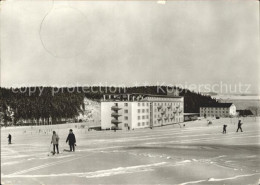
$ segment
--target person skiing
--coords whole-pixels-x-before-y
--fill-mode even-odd
[[[66,140],[66,143],[69,142],[70,150],[71,151],[75,152],[73,151],[75,151],[76,139],[72,129],[70,129],[69,132],[69,134]]]
[[[55,131],[53,131],[52,140],[51,139],[51,144],[53,144],[53,156],[55,153],[55,146],[57,150],[57,154],[59,154],[59,147],[58,146],[59,142],[59,138],[58,133],[57,135]]]
[[[226,129],[227,125],[225,123],[223,126],[223,134],[226,134]]]
[[[11,144],[11,141],[12,137],[10,133],[7,138],[8,138],[8,144]]]
[[[241,120],[239,120],[238,125],[237,131],[235,132],[238,132],[239,128],[242,133],[243,131],[241,126],[242,126]]]

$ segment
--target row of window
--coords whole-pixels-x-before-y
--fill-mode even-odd
[[[150,122],[138,122],[138,126],[143,126],[147,125],[148,127],[149,123]]]
[[[149,103],[143,103],[145,102],[141,103],[138,103],[138,106],[149,106]]]
[[[138,120],[145,119],[149,119],[149,115],[144,115],[142,116],[138,116],[137,118]],[[173,118],[173,115],[169,115],[171,116],[167,115],[169,116],[168,119],[169,120],[173,120],[170,118]],[[161,116],[160,115],[156,116],[158,115],[154,115],[154,118],[159,117],[157,118],[161,118]],[[124,116],[124,120],[128,120],[128,116]],[[161,119],[164,120],[164,118]]]
[[[180,103],[167,103],[169,102],[165,103],[161,102],[159,103],[155,103],[153,104],[159,106],[163,105],[161,106],[165,105],[172,106],[170,105],[175,105],[180,106]]]
[[[124,103],[124,106],[127,107],[128,107],[128,103]],[[118,103],[115,103],[115,106],[118,106]]]
[[[220,109],[219,111],[214,111],[210,110],[212,111],[200,111],[203,113],[208,113],[212,112],[210,113],[216,112],[217,113],[221,113]],[[225,113],[229,113],[229,111],[224,111],[224,110],[221,112]]]
[[[149,109],[138,109],[138,111],[137,109],[138,113],[146,113],[144,112],[149,113],[150,112]]]
[[[180,103],[154,103],[154,105],[159,105],[159,106],[164,104],[165,105],[169,105],[167,106],[174,105],[180,106]],[[138,103],[138,106],[149,106],[149,103],[148,103],[142,102],[144,103]],[[124,106],[127,107],[128,107],[128,103],[124,103]],[[118,106],[118,103],[115,103],[116,106]]]
[[[170,109],[170,110],[166,108],[167,109],[159,109],[155,108],[154,111],[154,112],[158,112],[165,111],[169,110],[169,112],[182,110],[183,109]]]
[[[227,108],[218,108],[214,107],[211,107],[207,108],[201,108],[202,110],[211,109],[209,110],[214,109],[218,110],[223,109],[229,109]]]
[[[138,118],[139,121],[141,118],[143,119],[149,119],[149,115],[144,115],[141,117],[141,116],[136,117]]]
[[[158,121],[154,121],[154,124],[171,123],[169,122],[173,123],[171,122],[176,122],[176,121],[180,122],[182,120],[179,118],[172,120],[163,120],[156,122]],[[138,126],[149,126],[149,121],[145,122],[138,122]],[[128,127],[128,124],[126,123],[123,125],[126,127]]]
[[[151,111],[148,109],[137,109],[137,112],[140,113],[148,113]],[[128,113],[128,109],[125,109],[124,112],[125,113],[127,114]],[[161,111],[157,111],[157,110],[156,108],[154,112],[159,112]],[[169,111],[172,112],[172,111],[173,110]],[[202,112],[203,112],[203,111],[202,110]],[[176,111],[176,113],[177,113],[177,112]]]
[[[209,115],[224,115],[222,114],[226,115],[230,113],[201,113],[202,116],[204,114]]]
[[[167,116],[171,117],[175,116],[179,116],[181,114],[176,113],[178,114],[168,114],[164,115],[167,117]],[[158,114],[154,114],[154,118],[158,117],[159,118],[163,115]]]
[[[159,120],[154,120],[154,124],[158,124],[167,123],[180,122],[181,122],[181,118],[176,118],[172,119],[165,119],[167,120],[163,119]]]

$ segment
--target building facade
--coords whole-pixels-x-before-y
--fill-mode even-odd
[[[114,127],[124,130],[159,126],[177,123],[183,122],[183,111],[184,113],[183,104],[183,97],[168,96],[148,95],[133,94],[129,95],[116,95],[113,97],[109,96],[108,99],[106,96],[101,102],[101,129],[110,129]]]
[[[232,103],[219,103],[213,106],[208,106],[200,107],[200,116],[203,117],[225,117],[236,116],[236,106]]]

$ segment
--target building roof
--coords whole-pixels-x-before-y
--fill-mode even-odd
[[[156,95],[152,94],[134,93],[127,93],[123,94],[104,94],[103,99],[102,97],[101,101],[149,101],[154,100],[151,98],[162,98],[163,100],[176,99],[182,99],[184,98],[180,96],[166,95]]]
[[[183,96],[166,95],[151,94],[139,93],[127,93],[123,94],[103,94],[106,95],[112,95],[121,96],[119,95],[123,96],[127,96],[128,95],[133,96],[137,96],[139,95],[147,97],[155,97],[170,98],[182,98]]]
[[[234,104],[232,103],[219,103],[210,105],[201,106],[201,108],[204,107],[211,107],[224,108],[228,108],[232,105]]]

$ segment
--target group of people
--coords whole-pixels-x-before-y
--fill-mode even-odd
[[[70,147],[70,151],[75,151],[76,142],[76,138],[74,134],[72,129],[70,129],[69,132],[68,136],[66,140],[66,143],[68,143]],[[57,154],[59,154],[59,139],[60,139],[58,135],[54,130],[53,133],[51,140],[51,144],[53,144],[53,152],[51,153],[55,154],[57,149]],[[8,144],[11,144],[12,136],[10,133],[7,138],[8,138]]]
[[[71,149],[69,150],[74,152],[75,150],[76,142],[76,138],[74,134],[72,129],[70,129],[69,132],[68,136],[66,140],[66,143],[69,143],[70,148]],[[58,135],[54,130],[53,133],[51,141],[51,144],[53,144],[53,156],[56,152],[55,149],[57,150],[57,154],[59,154],[59,139],[60,139]]]
[[[70,147],[70,151],[75,151],[76,142],[76,138],[74,134],[72,129],[70,129],[69,132],[68,137],[67,135],[66,143],[68,143]],[[51,144],[53,144],[53,152],[51,153],[55,154],[57,149],[57,154],[59,154],[59,139],[60,139],[58,135],[54,130],[53,133],[51,141]],[[240,119],[238,122],[238,127],[236,132],[240,131],[243,132],[242,127],[242,123]],[[223,126],[223,134],[226,134],[227,130],[227,126],[225,123]],[[8,138],[8,144],[11,144],[12,137],[10,133],[7,138]]]
[[[238,127],[236,132],[238,132],[240,130],[242,132],[243,132],[242,127],[242,123],[240,119],[238,122]],[[226,130],[227,126],[225,123],[223,126],[223,134],[226,134]]]

